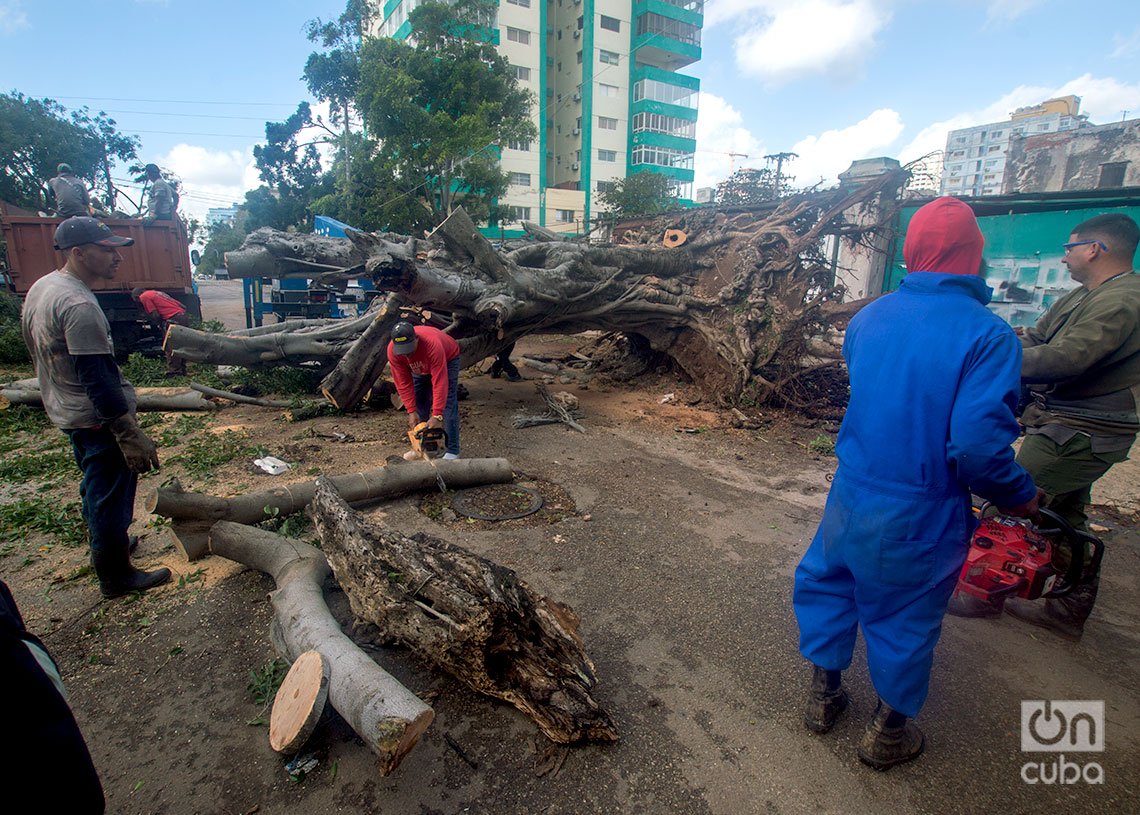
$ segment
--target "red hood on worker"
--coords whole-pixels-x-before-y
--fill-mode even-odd
[[[964,203],[952,197],[942,197],[923,206],[913,216],[908,227],[903,250],[904,259],[908,272],[929,272],[978,276],[982,258],[984,239],[972,210]]]

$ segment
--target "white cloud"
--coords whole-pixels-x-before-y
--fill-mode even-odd
[[[990,0],[987,11],[987,23],[1005,23],[1015,20],[1034,8],[1042,4],[1044,0]]]
[[[197,145],[179,144],[164,156],[155,161],[160,167],[177,175],[182,181],[179,211],[187,217],[192,217],[204,222],[207,210],[213,207],[224,207],[244,201],[245,192],[257,187],[260,183],[250,147],[244,150],[215,151]]]
[[[875,36],[890,20],[886,0],[723,0],[718,4],[710,4],[709,15],[714,24],[734,21],[741,33],[734,40],[736,63],[744,73],[775,83],[811,74],[851,75],[873,51]]]
[[[1114,50],[1110,53],[1112,58],[1121,58],[1129,56],[1140,51],[1140,27],[1127,36],[1120,34],[1115,34],[1113,40]]]
[[[748,166],[756,167],[763,166],[763,156],[765,151],[760,142],[743,124],[742,115],[722,98],[707,92],[701,94],[699,116],[697,124],[697,149],[694,172],[694,189],[714,186],[729,176],[733,170]]]
[[[978,110],[958,113],[947,119],[933,123],[924,128],[905,146],[899,151],[899,159],[905,163],[930,152],[945,149],[947,134],[952,130],[993,122],[1007,121],[1012,112],[1018,108],[1037,104],[1047,99],[1073,94],[1081,98],[1081,112],[1088,115],[1093,124],[1104,124],[1119,120],[1124,111],[1140,115],[1140,83],[1128,84],[1111,77],[1099,78],[1086,74],[1055,87],[1022,85],[1011,90],[995,101]]]
[[[886,108],[876,110],[860,121],[845,128],[827,131],[817,136],[808,136],[796,143],[791,150],[799,156],[789,167],[789,172],[796,177],[796,186],[809,186],[823,181],[826,185],[835,181],[839,173],[848,168],[852,161],[879,155],[889,155],[891,146],[903,131],[904,125],[898,112]]]
[[[0,35],[9,36],[19,31],[30,27],[28,21],[26,13],[23,9],[21,0],[9,0],[5,2],[0,2]]]

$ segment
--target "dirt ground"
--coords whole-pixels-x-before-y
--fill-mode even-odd
[[[860,765],[855,746],[875,702],[861,645],[848,677],[853,707],[828,737],[812,736],[799,721],[808,671],[799,655],[791,599],[792,573],[819,520],[836,459],[812,451],[812,442],[834,428],[773,412],[760,430],[735,430],[678,381],[656,374],[630,386],[554,384],[580,398],[587,434],[552,426],[513,429],[516,412],[541,412],[531,369],[511,384],[472,369],[463,375],[471,397],[461,404],[463,456],[506,456],[520,477],[557,486],[566,505],[531,522],[473,523],[421,509],[422,495],[367,508],[367,517],[403,531],[427,531],[514,569],[535,588],[575,608],[599,679],[595,696],[612,714],[622,738],[614,745],[555,748],[514,708],[478,695],[398,648],[372,649],[377,661],[435,708],[436,720],[393,775],[380,778],[370,752],[336,713],[327,716],[303,750],[319,762],[300,782],[269,747],[264,717],[246,685],[274,656],[269,640],[271,579],[216,557],[187,564],[165,529],[142,510],[142,495],[173,474],[200,491],[231,494],[378,466],[406,449],[401,413],[364,413],[288,424],[275,410],[232,406],[209,416],[209,430],[235,429],[295,466],[283,476],[269,476],[240,456],[204,476],[188,476],[175,463],[143,481],[135,517],[143,566],[169,565],[175,582],[141,597],[102,602],[92,576],[67,579],[83,569],[86,551],[33,539],[0,548],[0,568],[28,621],[60,662],[74,709],[103,780],[110,813],[609,813],[1128,813],[1140,811],[1140,566],[1136,466],[1120,467],[1098,487],[1094,520],[1108,528],[1102,597],[1078,645],[1014,621],[947,619],[936,658],[929,701],[918,720],[928,736],[926,756],[882,775]],[[1091,699],[1105,701],[1105,751],[1065,757],[1103,767],[1104,784],[1030,785],[1021,780],[1025,763],[1053,762],[1057,754],[1020,752],[1021,700]],[[517,352],[554,355],[575,344],[575,338],[531,338]],[[332,588],[329,601],[347,623],[347,600]],[[231,306],[234,284],[217,284]],[[335,431],[351,435],[350,442],[323,438]],[[204,288],[207,318],[215,296]]]

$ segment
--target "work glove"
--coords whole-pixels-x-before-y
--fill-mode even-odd
[[[127,413],[108,423],[107,427],[114,436],[130,471],[141,474],[160,468],[156,444],[139,428],[135,415],[131,413]]]

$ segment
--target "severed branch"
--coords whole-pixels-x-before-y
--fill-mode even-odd
[[[274,610],[272,641],[283,657],[292,662],[308,650],[318,651],[329,667],[328,700],[379,759],[379,772],[385,776],[393,772],[434,718],[434,711],[377,664],[347,637],[325,603],[322,586],[331,573],[324,554],[310,545],[260,529],[224,521],[212,526],[209,540],[211,552],[271,575],[278,588],[268,595]]]
[[[172,519],[172,530],[187,559],[193,561],[207,554],[208,542],[205,534],[216,521],[225,520],[246,524],[258,523],[270,517],[283,517],[302,510],[312,501],[316,486],[314,480],[228,498],[183,490],[177,478],[168,483],[153,490],[143,499],[146,511]],[[337,476],[329,480],[348,502],[359,503],[394,497],[408,492],[433,489],[440,474],[452,488],[462,488],[486,484],[510,482],[513,478],[512,466],[505,458],[435,461],[403,462],[354,474]]]
[[[579,619],[571,608],[535,592],[514,572],[458,546],[421,534],[409,537],[362,518],[339,495],[328,480],[320,478],[310,511],[331,565],[358,618],[377,625],[382,632],[480,692],[510,702],[532,718],[550,739],[562,744],[583,741],[615,741],[618,736],[612,720],[591,695],[597,678],[578,632]]]
[[[585,433],[586,429],[575,420],[581,416],[576,409],[571,409],[556,399],[549,391],[544,383],[538,382],[536,386],[536,390],[544,400],[548,413],[544,416],[520,416],[514,422],[514,427],[519,428],[544,424],[562,423],[579,432]]]

